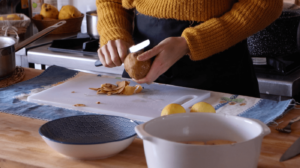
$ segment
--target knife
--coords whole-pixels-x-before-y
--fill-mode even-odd
[[[294,157],[298,155],[299,153],[300,155],[300,138],[298,138],[287,150],[281,157],[280,160],[280,162],[285,161]]]
[[[146,40],[131,47],[129,49],[128,53],[132,53],[137,52],[147,47],[148,45],[149,47],[150,41],[148,38],[147,40]],[[100,60],[98,60],[95,62],[95,66],[97,67],[102,66],[102,62],[101,64]]]

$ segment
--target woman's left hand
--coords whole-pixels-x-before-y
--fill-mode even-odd
[[[146,77],[138,80],[133,79],[138,83],[142,84],[143,83],[147,83],[149,84],[156,80],[157,78],[165,72],[174,64],[181,58],[186,54],[188,53],[189,49],[186,41],[184,37],[169,37],[162,41],[157,45],[151,49],[138,56],[138,61],[144,61],[156,56],[148,73]]]

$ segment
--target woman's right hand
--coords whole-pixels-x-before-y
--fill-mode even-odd
[[[130,44],[123,40],[119,39],[117,40],[112,40],[110,41],[105,45],[98,49],[98,56],[103,66],[108,67],[112,67],[121,66],[125,59],[128,53],[128,49],[130,46]]]

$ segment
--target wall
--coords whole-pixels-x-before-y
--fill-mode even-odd
[[[300,5],[300,0],[283,0],[283,2],[291,3],[295,4]]]

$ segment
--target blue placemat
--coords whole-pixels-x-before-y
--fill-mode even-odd
[[[40,105],[24,101],[21,101],[15,97],[22,94],[29,94],[32,89],[41,88],[61,82],[73,77],[78,73],[78,71],[70,70],[62,67],[56,66],[51,66],[40,75],[36,77],[26,81],[0,89],[0,111],[16,115],[33,118],[44,120],[51,120],[55,119],[69,116],[78,115],[93,114],[89,113],[72,110],[45,105]]]
[[[40,75],[32,79],[7,87],[0,89],[0,111],[16,115],[33,118],[44,120],[52,120],[65,117],[78,115],[82,115],[95,114],[91,113],[67,109],[46,105],[41,105],[20,100],[16,97],[22,94],[29,94],[33,89],[42,88],[48,86],[53,85],[71,78],[77,75],[79,71],[72,70],[57,66],[51,66]],[[293,108],[294,106],[293,99],[279,102],[265,99],[260,99],[248,108],[240,111],[236,115],[244,117],[258,119],[267,124],[273,121],[284,113]],[[245,103],[245,100],[251,101],[255,99],[250,97],[249,98],[239,99],[240,95],[232,95],[225,99],[223,94],[221,103],[217,102],[219,101],[217,96],[212,98],[217,100],[215,106],[217,112],[221,110],[226,111],[226,108],[230,108],[230,103],[240,104]],[[235,110],[240,109],[235,107],[234,107]],[[242,105],[238,107],[242,109]]]

